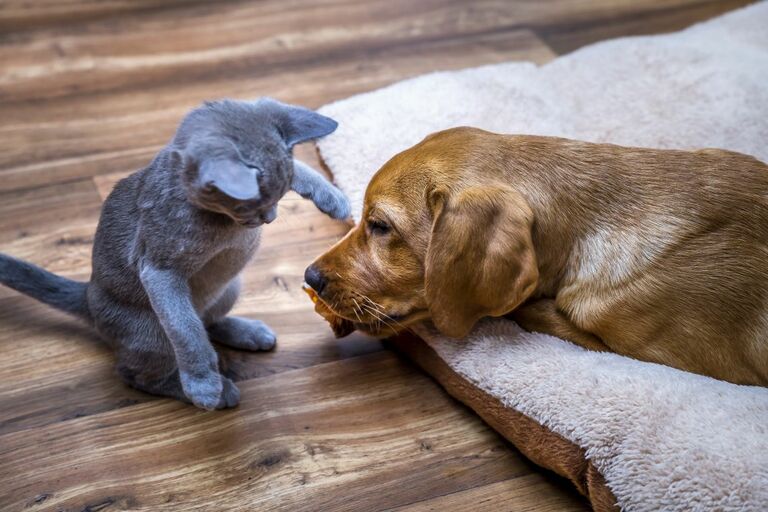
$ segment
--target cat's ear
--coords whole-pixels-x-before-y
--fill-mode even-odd
[[[335,120],[305,108],[281,103],[274,100],[270,100],[276,108],[280,109],[280,114],[278,117],[280,126],[278,127],[287,145],[291,147],[299,143],[325,136],[331,133],[337,128],[338,124]]]
[[[257,177],[257,170],[249,167],[240,162],[229,159],[205,159],[199,167],[198,181],[204,189],[215,188],[232,198],[239,200],[252,200],[260,198],[260,191]]]
[[[208,193],[217,190],[234,199],[241,200],[249,200],[258,199],[260,195],[257,170],[247,166],[241,162],[230,158],[212,157],[197,159],[186,153],[179,151],[174,151],[176,158],[181,160],[188,176],[193,178],[193,186],[201,192]]]

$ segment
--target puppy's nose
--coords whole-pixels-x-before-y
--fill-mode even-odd
[[[326,279],[322,272],[314,265],[310,265],[305,271],[304,278],[306,282],[320,296],[327,283]]]

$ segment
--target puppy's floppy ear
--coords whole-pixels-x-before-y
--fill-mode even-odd
[[[523,197],[506,185],[470,187],[454,193],[441,188],[430,193],[429,202],[433,212],[433,227],[425,261],[425,278],[426,300],[434,323],[441,332],[452,337],[464,337],[479,319],[485,316],[500,316],[516,308],[533,292],[538,281],[538,269],[531,236],[533,213]]]
[[[337,128],[338,124],[335,120],[317,113],[311,110],[301,107],[282,103],[265,97],[262,101],[268,102],[279,111],[277,117],[278,127],[287,145],[290,146],[309,140],[320,138],[331,133]]]

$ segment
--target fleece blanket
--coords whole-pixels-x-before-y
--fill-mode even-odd
[[[536,462],[569,478],[597,510],[768,510],[768,389],[735,385],[616,355],[591,352],[550,336],[525,332],[509,320],[488,318],[464,340],[446,339],[428,325],[417,328],[420,339],[399,339],[396,344]],[[503,133],[528,133],[660,148],[718,147],[743,152],[768,162],[768,2],[761,2],[674,34],[626,38],[597,43],[541,66],[522,61],[422,76],[328,105],[319,110],[341,122],[336,132],[318,143],[320,153],[341,189],[349,195],[358,221],[365,187],[373,173],[394,154],[414,144],[431,132],[465,124]]]

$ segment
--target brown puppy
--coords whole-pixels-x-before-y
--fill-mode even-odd
[[[594,350],[607,350],[742,384],[768,385],[768,166],[752,157],[721,150],[681,151],[632,148],[546,137],[501,135],[470,128],[458,128],[437,133],[391,159],[373,178],[366,191],[363,222],[307,269],[307,281],[334,312],[350,321],[355,328],[376,334],[388,334],[429,317],[443,334],[463,337],[481,317],[509,314],[528,330],[553,334]]]

